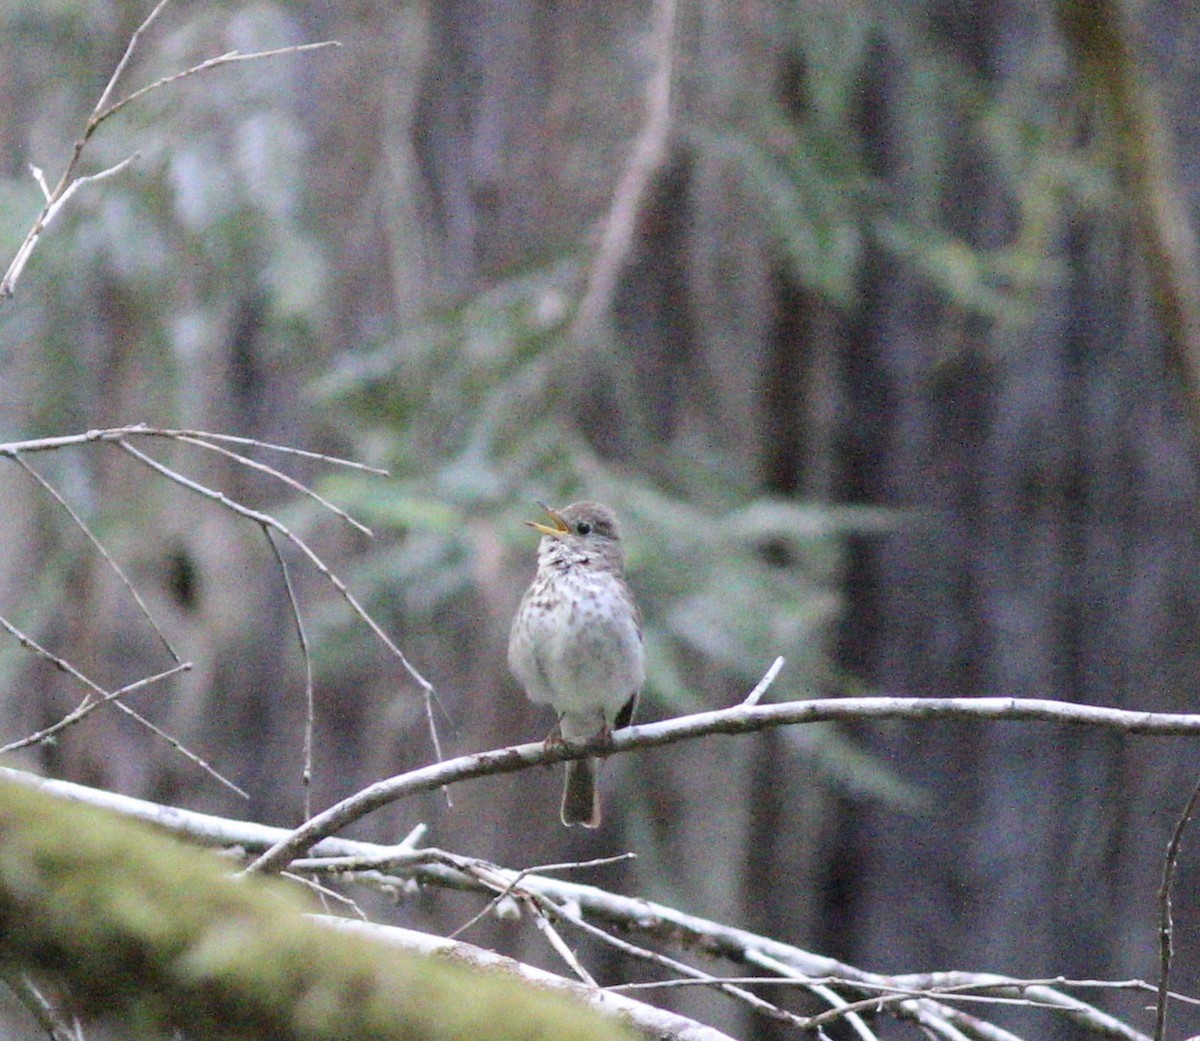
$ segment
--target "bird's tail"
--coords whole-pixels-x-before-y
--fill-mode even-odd
[[[593,758],[566,761],[566,776],[561,811],[562,824],[569,826],[579,824],[589,828],[599,827],[601,820],[601,809],[597,781],[597,760]]]

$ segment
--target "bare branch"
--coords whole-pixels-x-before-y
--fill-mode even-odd
[[[774,681],[785,664],[785,659],[779,655],[761,679],[743,701],[743,706],[752,706],[757,705]]]
[[[412,664],[400,649],[353,595],[345,584],[304,541],[271,515],[247,507],[221,492],[209,488],[179,473],[142,452],[123,438],[105,438],[112,441],[146,466],[177,484],[219,504],[239,515],[278,532],[299,549],[338,592],[351,608],[393,655],[427,696],[433,695],[435,689]]]
[[[181,662],[169,670],[141,679],[111,692],[106,693],[100,698],[94,701],[90,694],[78,707],[54,724],[24,738],[0,747],[0,754],[5,754],[44,742],[85,717],[98,708],[109,702],[145,687],[191,669],[193,664],[189,662]]]
[[[32,477],[54,498],[86,536],[127,589],[143,615],[159,637],[171,658],[178,663],[181,659],[158,624],[141,596],[125,573],[82,519],[53,485],[34,469],[17,453],[12,453],[11,458]]]
[[[1200,801],[1200,782],[1197,782],[1185,807],[1173,830],[1165,855],[1162,880],[1158,896],[1160,910],[1159,931],[1160,955],[1160,977],[1155,1007],[1154,1041],[1164,1041],[1173,946],[1172,886],[1184,833]]]
[[[578,913],[570,909],[575,906],[569,901],[558,905],[540,893],[537,898],[551,903],[555,911],[583,931],[609,946],[636,960],[660,966],[685,977],[713,987],[734,998],[754,1011],[770,1019],[800,1027],[804,1026],[803,1019],[760,997],[736,984],[722,981],[711,974],[680,961],[613,935],[588,922]]]
[[[190,68],[162,78],[137,90],[94,115],[90,121],[92,129],[128,105],[154,90],[208,70],[232,63],[257,60],[289,54],[341,46],[339,41],[324,41],[313,43],[289,46],[263,51],[244,54],[236,50],[208,59]]]
[[[247,800],[249,795],[176,739],[151,722],[134,709],[96,683],[64,659],[55,655],[20,630],[5,618],[0,615],[0,626],[7,631],[22,645],[83,685],[105,702],[110,703],[169,744],[178,752],[219,782]],[[135,689],[151,681],[163,678],[163,676],[151,677],[133,685]],[[183,671],[177,667],[169,672]],[[81,705],[75,712],[79,712],[85,707]]]
[[[145,423],[113,428],[93,429],[81,434],[66,435],[0,444],[0,456],[13,457],[18,454],[57,450],[62,448],[101,442],[112,442],[134,437],[160,438],[170,440],[201,440],[253,447],[368,472],[380,476],[389,476],[388,471],[352,460],[245,437],[197,430],[148,427]]]
[[[315,719],[315,702],[312,658],[302,617],[289,569],[270,527],[263,525],[262,529],[281,571],[291,613],[296,629],[305,671],[305,717],[303,747],[302,783],[304,798],[304,813],[306,818],[311,816],[311,793],[313,738]]]
[[[114,70],[105,88],[93,109],[93,117],[104,110],[116,88],[117,83],[127,66],[142,35],[152,24],[170,0],[158,0],[158,2],[143,21],[131,35],[122,56]]]
[[[676,0],[655,0],[652,45],[656,61],[646,89],[646,113],[644,122],[615,190],[604,226],[602,238],[589,272],[587,285],[570,330],[570,337],[577,343],[585,343],[594,335],[597,325],[607,318],[619,276],[630,251],[638,217],[654,177],[665,161],[670,123],[671,86],[676,47],[674,42]]]
[[[252,459],[242,454],[220,446],[202,438],[181,434],[176,439],[181,442],[197,446],[215,452],[233,460],[244,466],[267,474],[313,500],[363,534],[369,537],[374,537],[372,531],[347,513],[301,482],[272,467]]]
[[[729,1036],[703,1024],[614,993],[580,984],[472,945],[410,930],[337,918],[321,917],[320,921],[332,929],[365,932],[384,942],[415,952],[454,960],[490,974],[500,972],[512,974],[532,984],[571,994],[599,1010],[618,1016],[649,1037],[665,1038],[669,1041],[734,1041]]]
[[[736,964],[762,967],[794,985],[836,986],[869,995],[896,993],[923,995],[894,1010],[898,1016],[916,1020],[933,1031],[957,1021],[966,1026],[961,1014],[933,999],[971,990],[1003,996],[1024,993],[1037,1005],[1054,1007],[1095,1035],[1125,1041],[1149,1041],[1148,1037],[1098,1009],[1063,992],[1062,987],[1152,992],[1154,988],[1143,980],[1077,980],[1060,977],[1024,979],[990,973],[946,972],[890,976],[872,973],[767,937],[683,912],[669,906],[541,874],[513,870],[442,850],[412,848],[420,839],[420,827],[399,846],[389,847],[337,837],[326,838],[313,848],[314,855],[345,865],[389,865],[424,884],[488,893],[518,891],[548,898],[559,908],[577,907],[591,918],[617,925],[621,930],[659,938],[688,949],[700,949]],[[0,768],[0,777],[144,820],[208,846],[236,846],[251,850],[265,849],[288,835],[288,830],[188,811],[20,771]],[[977,1019],[968,1031],[974,1037],[1000,1039],[1012,1036]],[[703,982],[750,983],[748,979],[715,979]],[[306,861],[295,866],[307,871],[320,866]],[[451,942],[426,936],[428,942],[446,946]],[[954,1036],[943,1029],[939,1036]],[[1173,994],[1179,1000],[1196,1000]]]
[[[78,178],[70,182],[56,194],[52,194],[47,198],[42,210],[23,240],[3,277],[0,281],[0,302],[12,296],[16,285],[40,237],[78,188],[86,184],[98,181],[119,172],[128,166],[138,156],[136,152],[124,160],[98,173]],[[34,167],[34,175],[44,192],[47,186],[40,169]]]
[[[894,719],[918,722],[951,719],[1004,722],[1033,721],[1102,728],[1132,734],[1183,735],[1200,733],[1200,714],[1155,713],[1105,708],[1043,699],[863,697],[801,701],[755,706],[743,705],[624,729],[613,734],[608,742],[600,740],[580,745],[532,743],[462,756],[375,783],[317,815],[250,866],[250,871],[276,871],[316,842],[392,801],[453,783],[493,774],[515,772],[532,766],[598,755],[615,754],[718,734],[745,734],[777,726],[837,721]]]
[[[74,143],[71,155],[55,187],[50,190],[40,168],[32,167],[33,174],[43,192],[44,204],[0,282],[0,302],[12,296],[18,281],[41,235],[80,186],[103,179],[121,171],[136,157],[136,153],[106,170],[90,175],[76,176],[76,171],[88,142],[102,123],[126,106],[156,89],[206,70],[235,62],[255,60],[341,45],[336,40],[291,46],[247,54],[234,51],[209,59],[193,67],[160,79],[135,91],[115,103],[110,100],[143,34],[157,18],[169,0],[159,1],[130,37],[123,54],[85,124],[82,134]]]

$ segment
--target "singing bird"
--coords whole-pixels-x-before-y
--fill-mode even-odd
[[[551,523],[525,522],[542,534],[538,550],[537,571],[518,608],[511,629],[508,653],[509,667],[533,703],[550,705],[558,715],[558,728],[547,740],[580,743],[611,736],[613,728],[629,725],[644,678],[644,654],[639,612],[624,578],[624,552],[615,515],[607,506],[584,500],[556,510],[543,505]],[[596,828],[602,823],[597,781],[597,758],[567,761],[561,817],[564,824]]]

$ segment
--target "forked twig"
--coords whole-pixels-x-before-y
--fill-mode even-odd
[[[199,73],[228,64],[269,58],[283,55],[341,46],[339,41],[322,41],[307,44],[295,45],[244,54],[235,50],[207,59],[192,67],[161,78],[133,92],[92,117],[96,125],[152,91]]]
[[[87,144],[102,123],[125,107],[154,90],[204,71],[235,62],[254,60],[341,45],[334,41],[297,45],[247,54],[234,51],[209,59],[182,71],[162,78],[131,93],[118,101],[111,101],[118,82],[126,69],[143,34],[157,18],[169,0],[160,0],[131,35],[124,51],[105,88],[85,123],[82,134],[74,143],[71,155],[55,187],[50,189],[41,170],[33,166],[32,172],[44,196],[43,207],[18,249],[0,283],[0,302],[11,297],[18,281],[42,234],[79,188],[120,172],[136,157],[137,153],[106,169],[90,175],[77,176],[76,171]]]
[[[0,626],[10,633],[19,643],[86,687],[103,701],[110,702],[141,725],[172,746],[177,751],[220,783],[244,798],[250,798],[247,793],[172,736],[154,724],[130,706],[92,680],[69,662],[51,652],[19,629],[5,618],[0,615]],[[132,687],[136,689],[150,682],[184,669],[177,667],[166,674],[137,681]],[[84,706],[80,706],[74,712],[79,713]]]
[[[366,536],[373,537],[372,531],[366,526],[306,485],[279,470],[255,460],[243,454],[220,446],[202,438],[180,433],[175,440],[215,452],[233,460],[244,466],[267,474],[291,488],[310,498]]]
[[[181,662],[171,669],[140,679],[118,689],[107,693],[97,700],[93,700],[92,695],[88,694],[80,705],[54,724],[24,738],[0,747],[0,754],[10,753],[51,739],[68,726],[72,725],[106,703],[134,692],[146,686],[169,678],[192,668],[192,662]]]
[[[1155,1013],[1154,1041],[1164,1041],[1168,1001],[1170,992],[1169,986],[1173,949],[1172,886],[1184,834],[1200,800],[1200,781],[1198,781],[1185,807],[1174,828],[1165,854],[1162,880],[1158,895],[1160,915],[1159,921],[1160,975],[1156,998]]]
[[[226,495],[185,476],[147,455],[121,437],[114,440],[118,446],[148,467],[180,486],[218,503],[237,514],[276,531],[299,549],[338,592],[351,608],[401,664],[416,684],[425,692],[433,693],[433,686],[412,664],[404,653],[362,606],[345,584],[303,540],[273,516],[245,506]]]
[[[515,876],[506,882],[502,879],[493,898],[486,906],[449,934],[449,938],[454,939],[460,936],[476,923],[485,917],[502,901],[513,895],[524,878],[532,874],[545,874],[563,870],[574,870],[608,865],[635,858],[636,854],[626,853],[582,862],[569,862],[532,866],[521,870]],[[486,884],[496,885],[495,874],[491,873],[490,878],[482,879]],[[474,870],[463,865],[462,870]]]
[[[397,660],[422,691],[432,741],[438,762],[443,758],[432,709],[437,697],[434,687],[420,672],[392,639],[366,610],[341,579],[333,572],[306,542],[273,516],[245,506],[223,493],[210,488],[170,468],[133,446],[126,438],[107,438],[148,467],[177,484],[215,502],[263,527],[274,530],[296,546]]]
[[[199,430],[151,427],[143,422],[115,428],[92,429],[81,434],[55,436],[0,444],[0,456],[12,456],[100,442],[111,442],[138,436],[168,440],[181,440],[187,438],[259,448],[352,469],[360,470],[384,477],[389,476],[389,471],[353,460],[242,436],[222,434]]]
[[[125,573],[108,552],[84,521],[65,499],[47,480],[24,460],[19,453],[12,453],[11,458],[46,490],[69,515],[125,586],[143,615],[159,637],[172,659],[178,663],[181,659],[158,624],[141,596]]]
[[[736,999],[755,1011],[775,1020],[789,1023],[794,1026],[804,1026],[802,1018],[770,1002],[735,984],[723,983],[715,976],[679,960],[616,936],[588,921],[564,905],[558,905],[542,894],[535,894],[533,898],[539,901],[545,901],[559,915],[586,934],[636,960],[657,965],[684,977],[703,981]]]
[[[278,533],[294,544],[341,594],[422,689],[434,747],[439,761],[443,758],[431,707],[436,695],[431,684],[427,682],[345,586],[304,541],[275,518],[245,506],[178,473],[130,445],[129,440],[140,437],[171,440],[218,453],[241,465],[263,472],[314,500],[368,536],[371,530],[307,486],[275,468],[252,459],[239,449],[248,447],[277,452],[386,476],[386,471],[356,461],[245,437],[194,430],[153,428],[141,423],[123,427],[90,430],[84,433],[0,444],[0,458],[9,457],[31,475],[67,512],[122,581],[175,660],[180,660],[127,576],[83,520],[59,492],[24,459],[26,454],[94,443],[114,443],[166,478],[221,504],[258,524],[265,534],[282,572],[305,665],[306,725],[303,784],[308,808],[312,770],[312,732],[315,707],[312,657],[289,568],[273,535]],[[113,700],[138,685],[107,695],[71,666],[12,629],[17,638],[102,695],[98,703],[89,698],[55,726],[11,746],[20,747],[43,740],[86,715],[106,700]],[[178,748],[184,754],[209,770],[202,760],[120,701],[118,706]],[[221,782],[244,794],[224,777]]]

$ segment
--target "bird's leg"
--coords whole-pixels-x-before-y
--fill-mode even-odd
[[[544,745],[548,749],[565,747],[568,743],[562,735],[560,719],[554,726],[545,739]]]

